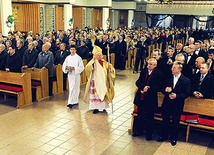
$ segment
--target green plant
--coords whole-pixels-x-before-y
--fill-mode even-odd
[[[69,19],[69,26],[71,26],[74,22],[74,18],[73,17]]]
[[[8,27],[12,27],[11,26],[14,22],[15,20],[13,16],[14,15],[9,15],[7,18],[7,19],[6,23]]]
[[[110,18],[107,18],[106,23],[106,24],[110,24]]]

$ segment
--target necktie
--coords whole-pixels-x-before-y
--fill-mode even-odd
[[[200,82],[202,82],[204,77],[204,75],[201,75],[200,80]]]
[[[202,82],[204,77],[204,75],[201,75],[198,87],[199,92],[200,91]]]

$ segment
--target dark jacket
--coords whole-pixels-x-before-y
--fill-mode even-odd
[[[65,58],[71,53],[67,51],[69,50],[63,50],[65,51],[58,50],[56,53],[54,61],[55,66],[56,65],[61,64],[62,65],[65,60]]]
[[[39,52],[34,48],[33,48],[31,52],[29,49],[26,50],[23,56],[22,66],[23,65],[24,66],[25,65],[29,66],[27,67],[29,68],[33,67],[36,62]]]
[[[168,105],[172,105],[176,106],[178,111],[181,112],[183,109],[184,104],[184,100],[188,97],[189,97],[190,93],[190,80],[187,78],[182,74],[181,75],[177,82],[175,86],[175,88],[173,88],[173,79],[173,75],[171,75],[167,78],[165,78],[164,86],[162,92],[165,95],[164,98],[163,102],[162,107],[164,107]],[[165,92],[165,88],[168,87],[172,87],[173,89],[172,92],[176,94],[176,98],[172,100],[172,99],[169,98],[169,95],[170,93]]]
[[[5,67],[8,53],[4,50],[4,52],[3,50],[0,54],[0,70],[5,70]]]
[[[146,104],[147,103],[154,107],[154,108],[158,106],[158,103],[157,92],[161,91],[162,77],[163,77],[162,74],[157,68],[153,70],[153,72],[149,75],[151,76],[148,82],[145,80],[148,75],[148,70],[149,69],[145,68],[141,71],[140,76],[136,82],[136,85],[138,88],[134,101],[134,104],[138,106],[141,102],[141,92],[140,92],[146,85],[150,86],[150,87],[147,92],[144,100]]]
[[[21,59],[19,55],[15,52],[13,55],[8,54],[7,57],[6,65],[5,68],[9,68],[10,70],[10,72],[21,72],[21,60],[20,62]]]
[[[207,75],[206,75],[200,85],[200,78],[201,74],[198,74],[196,78],[197,78],[197,85],[196,83],[195,87],[194,91],[199,91],[203,96],[203,98],[211,99],[213,98],[212,94],[213,96],[214,88],[214,77],[211,73],[207,73]]]
[[[89,50],[87,46],[81,46],[77,48],[77,54],[83,59],[88,59],[89,57]]]

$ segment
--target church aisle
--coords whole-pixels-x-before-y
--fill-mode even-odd
[[[185,137],[182,128],[177,146],[172,147],[169,142],[157,143],[156,139],[158,136],[157,131],[154,135],[152,141],[146,141],[144,136],[140,137],[133,137],[127,133],[131,123],[131,115],[133,108],[133,101],[135,86],[135,82],[139,75],[140,74],[133,74],[131,70],[126,70],[124,71],[117,71],[117,74],[115,90],[115,96],[113,105],[114,113],[112,113],[111,107],[105,112],[99,112],[97,115],[88,110],[88,105],[82,101],[85,86],[81,87],[80,101],[78,106],[74,106],[72,109],[66,108],[67,100],[67,92],[64,93],[22,109],[16,109],[12,108],[4,112],[5,108],[1,108],[6,105],[0,105],[1,110],[2,112],[0,116],[0,154],[3,155],[100,155],[125,155],[179,155],[209,155],[214,154],[214,147],[213,134],[201,132],[191,132],[189,141],[188,143],[184,142]]]

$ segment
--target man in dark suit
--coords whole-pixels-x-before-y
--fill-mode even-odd
[[[191,68],[195,66],[195,61],[198,56],[194,53],[195,49],[195,45],[191,44],[193,45],[189,45],[189,46],[186,52],[187,52],[187,57],[186,64],[191,67]]]
[[[212,94],[213,96],[214,86],[214,76],[210,73],[209,72],[209,67],[207,63],[202,63],[200,67],[200,74],[198,74],[197,78],[196,76],[197,80],[196,84],[194,88],[193,95],[197,98],[204,98],[211,99],[213,98]]]
[[[106,34],[104,35],[103,36],[102,41],[99,45],[99,46],[102,50],[103,55],[106,55],[107,57],[107,47],[109,44],[108,39],[108,35]]]
[[[8,48],[9,52],[8,56],[7,54],[7,59],[5,67],[5,71],[10,72],[21,72],[21,57],[17,54],[15,50],[15,46],[11,45],[13,46],[11,46]]]
[[[70,54],[68,50],[66,50],[66,44],[65,43],[61,43],[60,46],[60,50],[57,51],[55,56],[54,63],[56,65],[61,64],[61,66],[64,62],[66,57]]]
[[[80,45],[77,49],[77,52],[76,53],[83,59],[87,59],[88,61],[89,55],[89,50],[87,46],[86,47],[86,42],[83,40],[80,41]]]
[[[208,55],[209,57],[207,61],[207,62],[209,65],[209,72],[214,75],[214,49],[209,49],[208,53],[210,54]]]
[[[24,46],[24,41],[20,39],[21,40],[17,40],[16,42],[16,46],[17,48],[16,49],[16,53],[20,56],[21,60],[20,59],[21,63],[22,65],[22,62],[24,53],[26,50],[26,48]]]
[[[186,54],[183,50],[183,44],[182,43],[178,43],[176,44],[175,53],[174,51],[172,60],[174,61],[175,60],[175,56],[180,53],[182,53],[186,58]]]
[[[33,42],[32,42],[28,44],[28,48],[24,53],[22,63],[22,69],[30,68],[33,67],[37,60],[37,58],[39,53],[36,49]]]
[[[115,50],[115,69],[117,69],[124,70],[125,68],[126,61],[127,57],[127,46],[125,41],[124,40],[124,35],[121,34],[119,37],[119,39],[116,43]]]
[[[179,126],[180,116],[183,110],[184,102],[184,101],[190,94],[190,80],[184,76],[181,72],[183,67],[181,63],[177,61],[176,60],[173,64],[172,69],[172,73],[169,77],[165,79],[163,90],[164,98],[163,102],[162,107],[163,124],[162,131],[160,136],[157,140],[158,142],[162,142],[168,139],[168,131],[170,127],[170,116],[172,116],[172,121],[171,138],[170,136],[171,144],[172,146],[176,145],[178,137],[178,132]]]
[[[146,58],[148,55],[147,49],[148,47],[146,43],[145,42],[145,38],[146,40],[145,36],[142,36],[140,40],[141,41],[138,41],[136,45],[135,44],[137,50],[136,51],[136,56],[135,60],[134,69],[133,73],[138,73],[139,65],[140,62],[140,71],[141,71],[144,65],[144,62]]]
[[[8,53],[7,53],[5,49],[5,45],[4,44],[0,44],[0,70],[5,70],[5,67]]]
[[[145,127],[146,133],[146,140],[151,140],[152,136],[154,120],[154,111],[158,106],[157,92],[161,90],[162,78],[162,73],[156,68],[157,64],[157,60],[153,58],[149,58],[147,68],[145,68],[141,71],[139,79],[136,82],[136,86],[139,87],[134,100],[134,104],[138,107],[138,114],[135,120],[133,130],[133,136],[137,136],[143,133],[143,127]]]
[[[60,50],[57,51],[55,57],[54,64],[56,65],[61,64],[61,66],[64,62],[66,58],[70,53],[67,49],[66,51],[66,45],[65,43],[61,43],[60,46]],[[66,90],[66,86],[67,74],[63,73],[63,88],[64,92]]]
[[[156,59],[157,61],[157,69],[163,73],[164,75],[165,76],[169,74],[171,74],[171,72],[167,72],[169,71],[165,68],[167,68],[167,64],[168,63],[164,62],[164,60],[161,55],[162,55],[162,53],[160,49],[154,49],[154,51],[152,53],[152,57]]]
[[[36,33],[35,37],[35,41],[37,41],[38,42],[37,49],[40,53],[42,50],[43,41],[42,40],[40,37],[41,37],[39,33]]]
[[[194,52],[197,56],[202,57],[206,60],[208,59],[208,52],[205,52],[201,47],[202,41],[198,40],[196,41],[195,42],[195,51]]]

